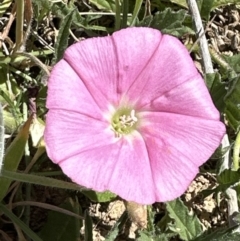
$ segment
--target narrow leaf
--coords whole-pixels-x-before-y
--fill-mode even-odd
[[[85,230],[84,241],[93,241],[93,235],[92,231],[93,229],[92,220],[87,211],[87,209],[84,214],[85,220]]]
[[[2,17],[4,13],[5,13],[12,3],[12,0],[3,0],[3,2],[1,2],[0,7],[0,17]]]
[[[61,27],[60,27],[56,43],[55,48],[56,50],[55,57],[54,61],[56,62],[60,60],[62,57],[64,52],[68,45],[69,31],[72,22],[72,18],[75,10],[73,10],[63,19],[62,19],[61,23]]]
[[[4,170],[2,172],[2,177],[17,181],[33,184],[45,186],[50,187],[65,189],[79,191],[83,190],[84,188],[74,183],[62,181],[63,180],[58,180],[56,179],[43,176],[36,175],[23,173],[12,172]]]
[[[140,10],[143,2],[143,0],[136,0],[135,5],[133,12],[133,15],[131,21],[130,26],[134,26],[135,24]]]
[[[0,204],[0,208],[1,212],[5,214],[10,220],[21,228],[32,241],[44,241],[32,231],[28,226],[15,215],[1,203]]]
[[[121,9],[119,0],[115,0],[116,9],[115,12],[115,31],[118,31],[120,29],[121,25]]]
[[[21,160],[23,155],[25,146],[28,139],[30,125],[32,121],[32,115],[27,121],[23,127],[19,132],[9,147],[7,148],[2,169],[2,173],[4,171],[16,171]],[[0,201],[4,198],[11,183],[11,180],[4,178],[1,173],[0,182]]]

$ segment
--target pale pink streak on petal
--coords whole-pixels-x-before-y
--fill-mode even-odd
[[[158,197],[156,201],[167,201],[175,198],[181,195],[187,188],[198,172],[198,167],[208,160],[217,147],[218,147],[225,132],[225,127],[220,121],[209,120],[193,117],[169,113],[145,112],[141,114],[145,120],[144,125],[139,129],[142,135],[147,147],[152,170],[153,177]]]
[[[145,108],[147,110],[151,110],[155,112],[164,112],[175,113],[179,114],[184,115],[199,117],[207,119],[219,120],[219,112],[215,107],[210,96],[207,88],[201,76],[198,75],[190,79],[175,87],[152,100],[149,103],[142,107],[142,112]]]
[[[50,109],[59,109],[72,111],[77,112],[91,116],[98,119],[102,119],[102,113],[97,104],[92,97],[92,93],[89,93],[84,84],[76,73],[71,67],[65,60],[62,60],[56,64],[53,69],[50,77],[48,81],[48,93],[46,106]]]
[[[137,28],[127,28],[120,31],[115,32],[112,36],[116,49],[116,53],[118,57],[118,70],[119,74],[118,79],[118,92],[124,96],[133,83],[141,74],[141,73],[152,60],[151,60],[155,53],[158,48],[161,41],[162,35],[160,31],[149,28],[143,28],[139,27]],[[140,86],[135,86],[136,95],[142,91],[142,84],[138,85]],[[131,92],[131,96],[126,96],[127,99],[135,100],[131,99],[132,95]],[[146,84],[147,79],[142,81]]]
[[[150,204],[155,202],[155,191],[153,187],[154,186],[152,176],[145,144],[140,135],[139,134],[134,139],[129,141],[124,138],[120,139],[117,143],[112,144],[105,140],[105,146],[100,148],[95,148],[71,157],[66,160],[61,162],[60,165],[65,174],[71,178],[74,182],[87,187],[99,191],[109,190],[119,195],[126,200],[133,201],[144,204]]]
[[[126,94],[130,100],[137,102],[137,107],[140,109],[147,104],[152,100],[160,96],[173,88],[186,81],[199,75],[188,52],[186,48],[178,39],[173,37],[169,35],[163,35],[161,39],[160,45],[156,48],[154,53],[151,58],[143,69],[141,73],[134,82]],[[145,55],[144,49],[140,47],[138,51],[139,51],[139,55]],[[130,61],[134,63],[139,60],[131,58],[124,61],[126,62]],[[149,46],[151,43],[149,41]]]
[[[59,163],[64,160],[65,162],[69,158],[87,150],[96,148],[104,146],[107,144],[116,142],[113,131],[109,129],[109,123],[104,121],[100,121],[79,113],[70,111],[50,109],[47,115],[45,132],[44,137],[46,144],[47,153],[54,163]]]
[[[112,41],[111,37],[97,38],[93,38],[79,42],[69,47],[64,54],[64,58],[70,65],[79,76],[79,77],[84,83],[89,92],[92,94],[93,98],[104,111],[108,108],[109,104],[116,105],[118,104],[118,97],[116,94],[118,69],[117,71],[117,60],[115,50]]]

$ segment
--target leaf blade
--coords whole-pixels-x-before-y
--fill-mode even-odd
[[[174,227],[170,228],[177,232],[182,240],[189,241],[196,237],[202,233],[202,230],[200,222],[196,216],[189,213],[188,209],[187,208],[180,199],[176,199],[172,201],[167,203],[166,207],[170,217],[175,221],[175,223]]]
[[[2,172],[5,171],[16,171],[19,164],[23,155],[25,146],[28,139],[30,126],[32,121],[32,116],[31,116],[24,125],[22,129],[19,132],[11,144],[7,149],[5,154],[3,168],[2,167]],[[1,173],[0,180],[0,184],[1,188],[0,191],[0,201],[4,198],[11,183],[11,180],[8,179],[2,176],[2,173]],[[18,155],[15,154],[17,153]]]

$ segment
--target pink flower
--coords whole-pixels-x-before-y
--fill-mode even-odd
[[[128,28],[116,32],[111,36],[88,39],[75,44],[67,49],[62,60],[57,63],[51,73],[48,84],[47,108],[49,109],[46,122],[45,137],[47,152],[52,161],[60,166],[65,174],[71,178],[76,183],[98,191],[110,190],[128,201],[134,201],[141,204],[149,204],[159,201],[166,201],[174,199],[183,193],[199,171],[198,167],[204,163],[209,158],[220,143],[225,131],[225,127],[219,120],[219,114],[213,104],[204,82],[202,78],[196,69],[188,52],[178,39],[150,28]]]

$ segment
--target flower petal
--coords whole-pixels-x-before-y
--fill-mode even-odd
[[[56,64],[53,69],[50,77],[48,81],[48,91],[47,104],[47,108],[52,109],[59,109],[72,111],[77,112],[91,116],[98,119],[102,119],[102,115],[98,106],[80,78],[67,62],[64,60],[62,60]],[[56,119],[56,124],[58,121]]]
[[[62,110],[50,110],[47,115],[46,127],[44,135],[48,155],[54,163],[59,164],[65,174],[78,184],[99,191],[109,190],[119,195],[123,198],[145,204],[149,204],[155,202],[155,193],[149,161],[148,155],[145,144],[138,132],[126,138],[116,138],[112,130],[110,130],[108,124],[78,113]]]
[[[89,149],[105,146],[106,139],[110,143],[116,142],[116,139],[114,137],[113,131],[111,131],[107,122],[97,120],[86,115],[77,112],[54,109],[47,113],[45,133],[44,134],[44,138],[46,143],[46,147],[48,155],[54,163],[59,163],[64,160],[79,153],[83,152]]]
[[[117,86],[117,57],[115,53],[115,48],[112,41],[111,37],[102,37],[100,38],[93,38],[81,41],[71,46],[65,51],[64,58],[70,65],[75,71],[81,79],[88,90],[96,102],[100,106],[102,110],[106,110],[110,103],[113,105],[118,105]]]
[[[112,36],[116,49],[116,53],[118,57],[118,73],[119,71],[118,80],[118,90],[122,95],[126,94],[129,89],[139,76],[141,76],[141,73],[152,60],[151,60],[155,54],[155,53],[158,48],[162,38],[162,35],[160,31],[149,28],[134,27],[132,28],[127,28],[120,31],[115,32]],[[134,85],[134,91],[138,92],[142,90],[143,86],[147,84],[147,79],[139,85],[140,89],[138,91],[138,86]],[[125,97],[131,99],[132,95]]]
[[[215,107],[210,96],[207,88],[201,76],[197,75],[189,80],[184,82],[181,84],[157,97],[149,102],[149,103],[142,107],[142,110],[152,110],[156,112],[163,112],[174,113],[191,116],[199,117],[207,119],[219,120],[219,112]]]
[[[49,80],[47,106],[50,110],[47,115],[45,134],[46,149],[50,158],[62,168],[63,172],[75,182],[98,191],[110,190],[119,195],[126,200],[144,204],[150,204],[156,201],[168,201],[181,195],[198,172],[198,167],[209,158],[219,144],[225,130],[224,126],[219,120],[219,115],[212,102],[203,80],[197,71],[187,50],[177,39],[168,35],[163,35],[157,30],[146,28],[129,28],[114,33],[113,35],[101,38],[94,38],[79,42],[67,49],[63,59],[54,67]],[[136,110],[139,121],[138,131],[133,132],[120,138],[115,137],[110,124],[111,119],[110,112],[114,109],[123,107],[119,103],[126,100],[126,106]]]
[[[198,167],[208,160],[212,154],[219,145],[222,138],[225,132],[225,127],[220,121],[206,120],[199,118],[169,113],[143,112],[141,116],[144,116],[145,122],[140,131],[146,144],[153,173],[152,172],[157,195],[157,201],[165,202],[174,199],[182,194],[187,188],[198,172]]]
[[[114,41],[116,46],[116,50],[118,55],[119,83],[121,91],[130,101],[135,100],[139,109],[143,106],[147,104],[152,100],[160,96],[164,93],[184,82],[199,75],[185,46],[176,38],[169,35],[163,35],[157,30],[149,28],[128,28],[113,34]]]

